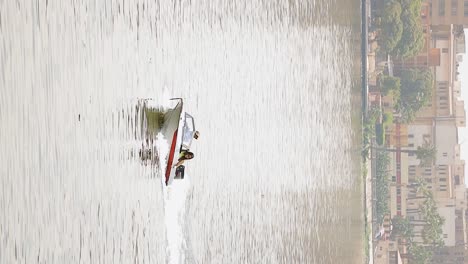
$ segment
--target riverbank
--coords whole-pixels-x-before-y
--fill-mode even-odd
[[[362,27],[361,32],[361,49],[362,59],[361,63],[362,71],[361,77],[362,89],[362,122],[363,144],[362,149],[365,150],[367,149],[368,153],[363,153],[363,158],[362,173],[364,181],[364,196],[365,242],[364,249],[366,256],[366,263],[373,264],[374,254],[373,235],[374,231],[373,224],[374,223],[373,210],[374,191],[372,177],[373,179],[372,170],[374,161],[371,150],[372,139],[368,129],[366,129],[366,121],[369,115],[369,104],[368,100],[369,96],[369,77],[372,69],[375,69],[375,61],[371,58],[373,51],[369,41],[369,26],[371,18],[371,4],[370,0],[361,0],[361,23]],[[374,65],[370,65],[370,63],[374,63]]]

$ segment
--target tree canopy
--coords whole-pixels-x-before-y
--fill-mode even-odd
[[[417,159],[421,160],[420,161],[420,166],[422,167],[426,167],[431,166],[436,157],[437,149],[432,145],[426,142],[424,145],[420,146],[417,147],[416,153]]]
[[[422,0],[398,0],[402,7],[402,12],[400,17],[403,25],[403,29],[402,36],[398,44],[395,48],[392,53],[397,56],[404,57],[410,57],[416,55],[422,48],[424,44],[424,39],[420,16],[420,12],[422,5]]]
[[[401,85],[400,94],[400,98],[396,105],[397,111],[401,113],[402,122],[411,122],[415,117],[416,112],[418,111],[429,102],[432,100],[433,76],[432,72],[428,69],[411,69],[400,73]]]
[[[380,15],[380,22],[381,36],[379,43],[385,51],[395,56],[404,58],[414,56],[423,48],[424,42],[424,36],[420,16],[420,12],[422,4],[421,0],[396,0],[387,2]]]
[[[403,27],[402,35],[399,41],[393,50],[392,49],[392,54],[396,56],[405,58],[414,56],[418,54],[423,47],[424,43],[424,39],[421,22],[419,17],[415,17],[410,15],[402,15],[402,19]],[[403,12],[404,14],[408,12]]]
[[[392,219],[392,223],[393,227],[392,234],[393,235],[401,236],[407,239],[409,239],[414,236],[414,232],[409,220],[406,218],[397,215]]]
[[[433,253],[426,248],[426,247],[419,245],[412,245],[410,249],[410,250],[412,257],[412,262],[410,263],[423,264],[427,264],[428,262],[432,257]]]
[[[384,50],[388,51],[392,51],[396,47],[402,36],[403,30],[403,23],[401,19],[402,8],[400,3],[396,1],[393,1],[387,4],[386,4],[381,16],[381,37],[379,43]]]
[[[386,96],[390,94],[390,92],[393,96],[395,100],[398,100],[400,96],[400,92],[401,86],[400,78],[392,76],[386,75],[382,75],[380,78],[380,84],[382,92],[383,95]]]

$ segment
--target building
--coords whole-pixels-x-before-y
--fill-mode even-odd
[[[429,4],[429,9],[431,25],[437,26],[440,25],[449,25],[453,24],[460,25],[468,25],[468,0],[426,0],[425,3]]]
[[[382,240],[377,243],[376,249],[374,253],[375,257],[374,258],[374,264],[400,264],[404,263],[401,256],[398,246],[398,245],[399,244],[394,241],[386,240]]]
[[[435,251],[431,263],[438,264],[464,264],[468,263],[467,259],[467,251],[464,246],[455,246],[451,247],[443,247]]]
[[[439,58],[437,58],[438,64],[430,67],[434,75],[435,82],[435,86],[433,90],[432,101],[418,112],[417,118],[414,123],[421,124],[431,125],[435,118],[439,121],[448,121],[452,120],[456,122],[456,126],[464,128],[466,116],[463,101],[459,100],[460,94],[460,90],[459,71],[458,67],[463,57],[461,56],[465,51],[465,41],[464,34],[457,36],[454,24],[447,26],[433,26],[430,47],[431,45],[434,54],[440,54]]]

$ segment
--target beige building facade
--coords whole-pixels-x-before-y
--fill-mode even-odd
[[[394,241],[387,240],[383,240],[378,242],[376,247],[374,260],[374,264],[402,264],[404,263],[401,257],[401,256],[400,252],[398,248],[398,244]]]
[[[468,0],[425,0],[429,4],[430,12],[430,20],[432,25],[448,25],[453,24],[464,25],[468,25]]]

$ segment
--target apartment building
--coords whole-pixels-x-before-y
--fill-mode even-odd
[[[468,25],[468,0],[427,0],[425,1],[429,6],[430,20],[432,25],[446,25],[455,24],[464,25]]]

